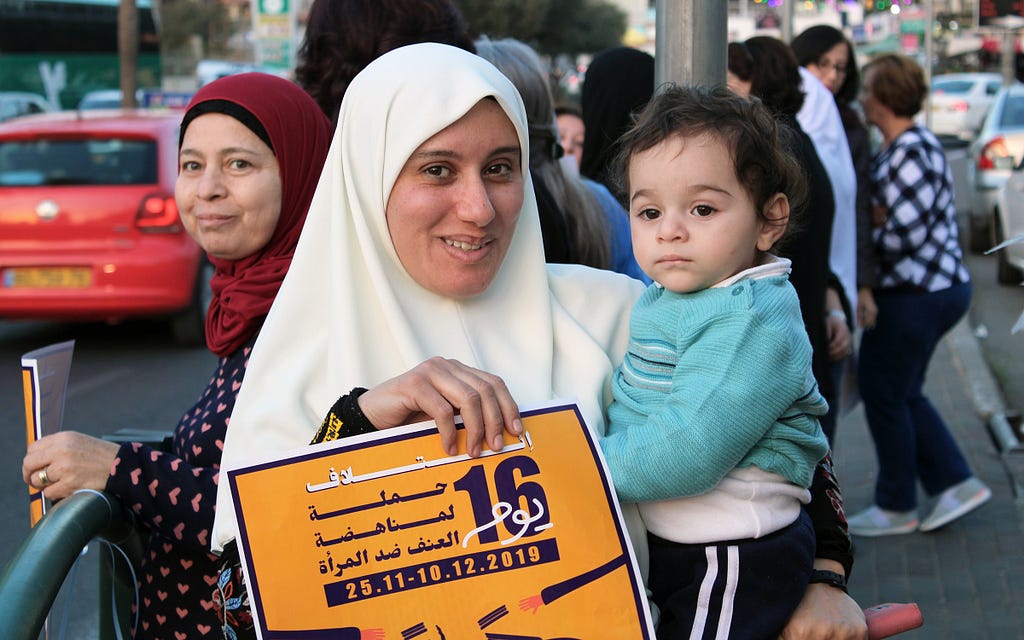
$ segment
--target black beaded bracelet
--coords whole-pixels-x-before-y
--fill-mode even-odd
[[[828,570],[816,569],[812,571],[809,581],[810,584],[820,583],[829,585],[848,593],[848,589],[846,579],[844,575]]]
[[[357,400],[368,389],[357,387],[340,397],[331,408],[313,439],[311,443],[314,444],[367,433],[372,433],[377,430],[362,411]]]

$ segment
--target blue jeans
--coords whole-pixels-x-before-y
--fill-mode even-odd
[[[972,289],[970,283],[962,283],[941,291],[927,293],[886,290],[875,290],[878,318],[876,328],[864,332],[860,349],[859,372],[860,390],[870,431],[874,441],[879,468],[874,501],[881,508],[894,511],[911,511],[917,506],[916,482],[919,478],[928,495],[934,495],[972,476],[970,468],[944,421],[922,391],[929,362],[939,341],[964,315],[969,307]]]

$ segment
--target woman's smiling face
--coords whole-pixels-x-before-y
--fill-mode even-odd
[[[238,260],[249,256],[263,249],[272,237],[281,214],[282,184],[278,162],[272,150],[251,130],[233,117],[218,113],[207,113],[194,119],[186,130],[179,155],[179,173],[175,186],[175,196],[181,219],[187,231],[209,255],[226,260]]]
[[[386,210],[388,230],[401,263],[411,277],[420,285],[436,294],[458,299],[470,298],[484,292],[495,277],[510,246],[524,199],[524,180],[518,134],[499,103],[492,99],[483,99],[461,118],[421,144],[405,163],[391,191]]]

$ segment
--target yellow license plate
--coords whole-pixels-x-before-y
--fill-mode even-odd
[[[3,283],[5,287],[14,288],[86,288],[92,286],[92,271],[88,268],[16,268],[8,269],[4,272]]]

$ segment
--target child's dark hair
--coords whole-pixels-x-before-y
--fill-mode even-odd
[[[636,118],[633,126],[619,138],[612,171],[617,187],[624,193],[629,193],[628,176],[629,163],[632,157],[672,138],[692,138],[707,135],[719,140],[731,153],[736,176],[747,190],[760,218],[769,222],[764,208],[775,193],[784,193],[790,202],[790,219],[786,235],[797,225],[792,217],[794,211],[799,211],[807,196],[807,185],[802,169],[790,151],[794,146],[793,132],[785,125],[777,121],[759,99],[744,99],[724,87],[682,87],[668,83],[654,96]]]

